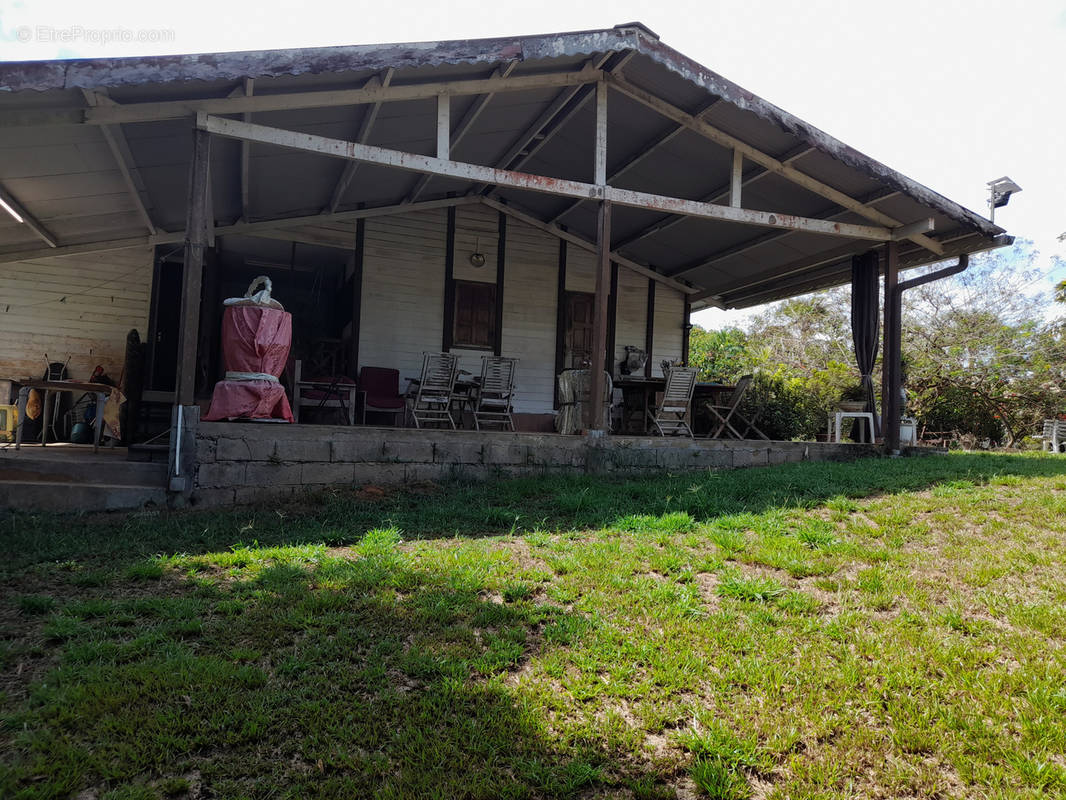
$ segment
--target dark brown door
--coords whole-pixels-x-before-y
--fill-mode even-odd
[[[589,368],[593,347],[593,333],[594,295],[590,293],[568,292],[566,296],[566,330],[564,360],[564,366],[568,368]]]

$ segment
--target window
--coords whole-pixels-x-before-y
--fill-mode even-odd
[[[493,350],[496,336],[496,284],[464,281],[455,281],[455,301],[452,346]]]

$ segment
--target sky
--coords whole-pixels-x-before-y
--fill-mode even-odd
[[[988,214],[986,182],[1007,175],[1023,188],[995,218],[1010,234],[1035,241],[1048,284],[1066,277],[1066,269],[1052,270],[1054,256],[1066,258],[1066,202],[1066,0],[880,0],[774,0],[580,3],[545,0],[533,3],[416,0],[295,3],[258,0],[253,3],[187,0],[178,3],[0,0],[0,60],[103,57],[474,38],[601,28],[639,20],[675,49],[872,157],[979,213]],[[711,327],[742,323],[749,317],[741,312],[708,311],[697,314],[693,321]]]

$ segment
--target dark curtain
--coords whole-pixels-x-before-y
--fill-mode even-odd
[[[851,322],[855,355],[866,397],[866,411],[873,412],[878,434],[880,434],[880,421],[876,413],[876,396],[872,374],[878,353],[879,339],[879,258],[877,252],[871,251],[852,258]]]

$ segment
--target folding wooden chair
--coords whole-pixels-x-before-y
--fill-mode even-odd
[[[481,377],[473,400],[475,429],[480,430],[482,425],[500,425],[513,431],[515,430],[512,416],[517,358],[493,357],[482,357],[482,368]]]
[[[451,412],[452,403],[456,399],[454,388],[458,370],[458,356],[446,353],[425,353],[420,380],[415,390],[411,406],[411,414],[416,428],[420,428],[424,424],[447,424],[453,431],[457,427]]]
[[[666,380],[661,403],[656,408],[648,410],[648,417],[657,432],[662,436],[683,434],[693,438],[690,421],[691,411],[691,403],[696,383],[697,373],[696,368],[672,367],[666,374]]]
[[[755,432],[760,439],[768,440],[769,438],[739,412],[738,408],[750,386],[753,376],[749,374],[741,377],[728,401],[723,404],[709,403],[705,406],[719,422],[718,426],[710,436],[710,438],[719,438],[727,430],[738,440],[744,440],[750,432]],[[732,424],[733,418],[746,426],[743,435]]]

